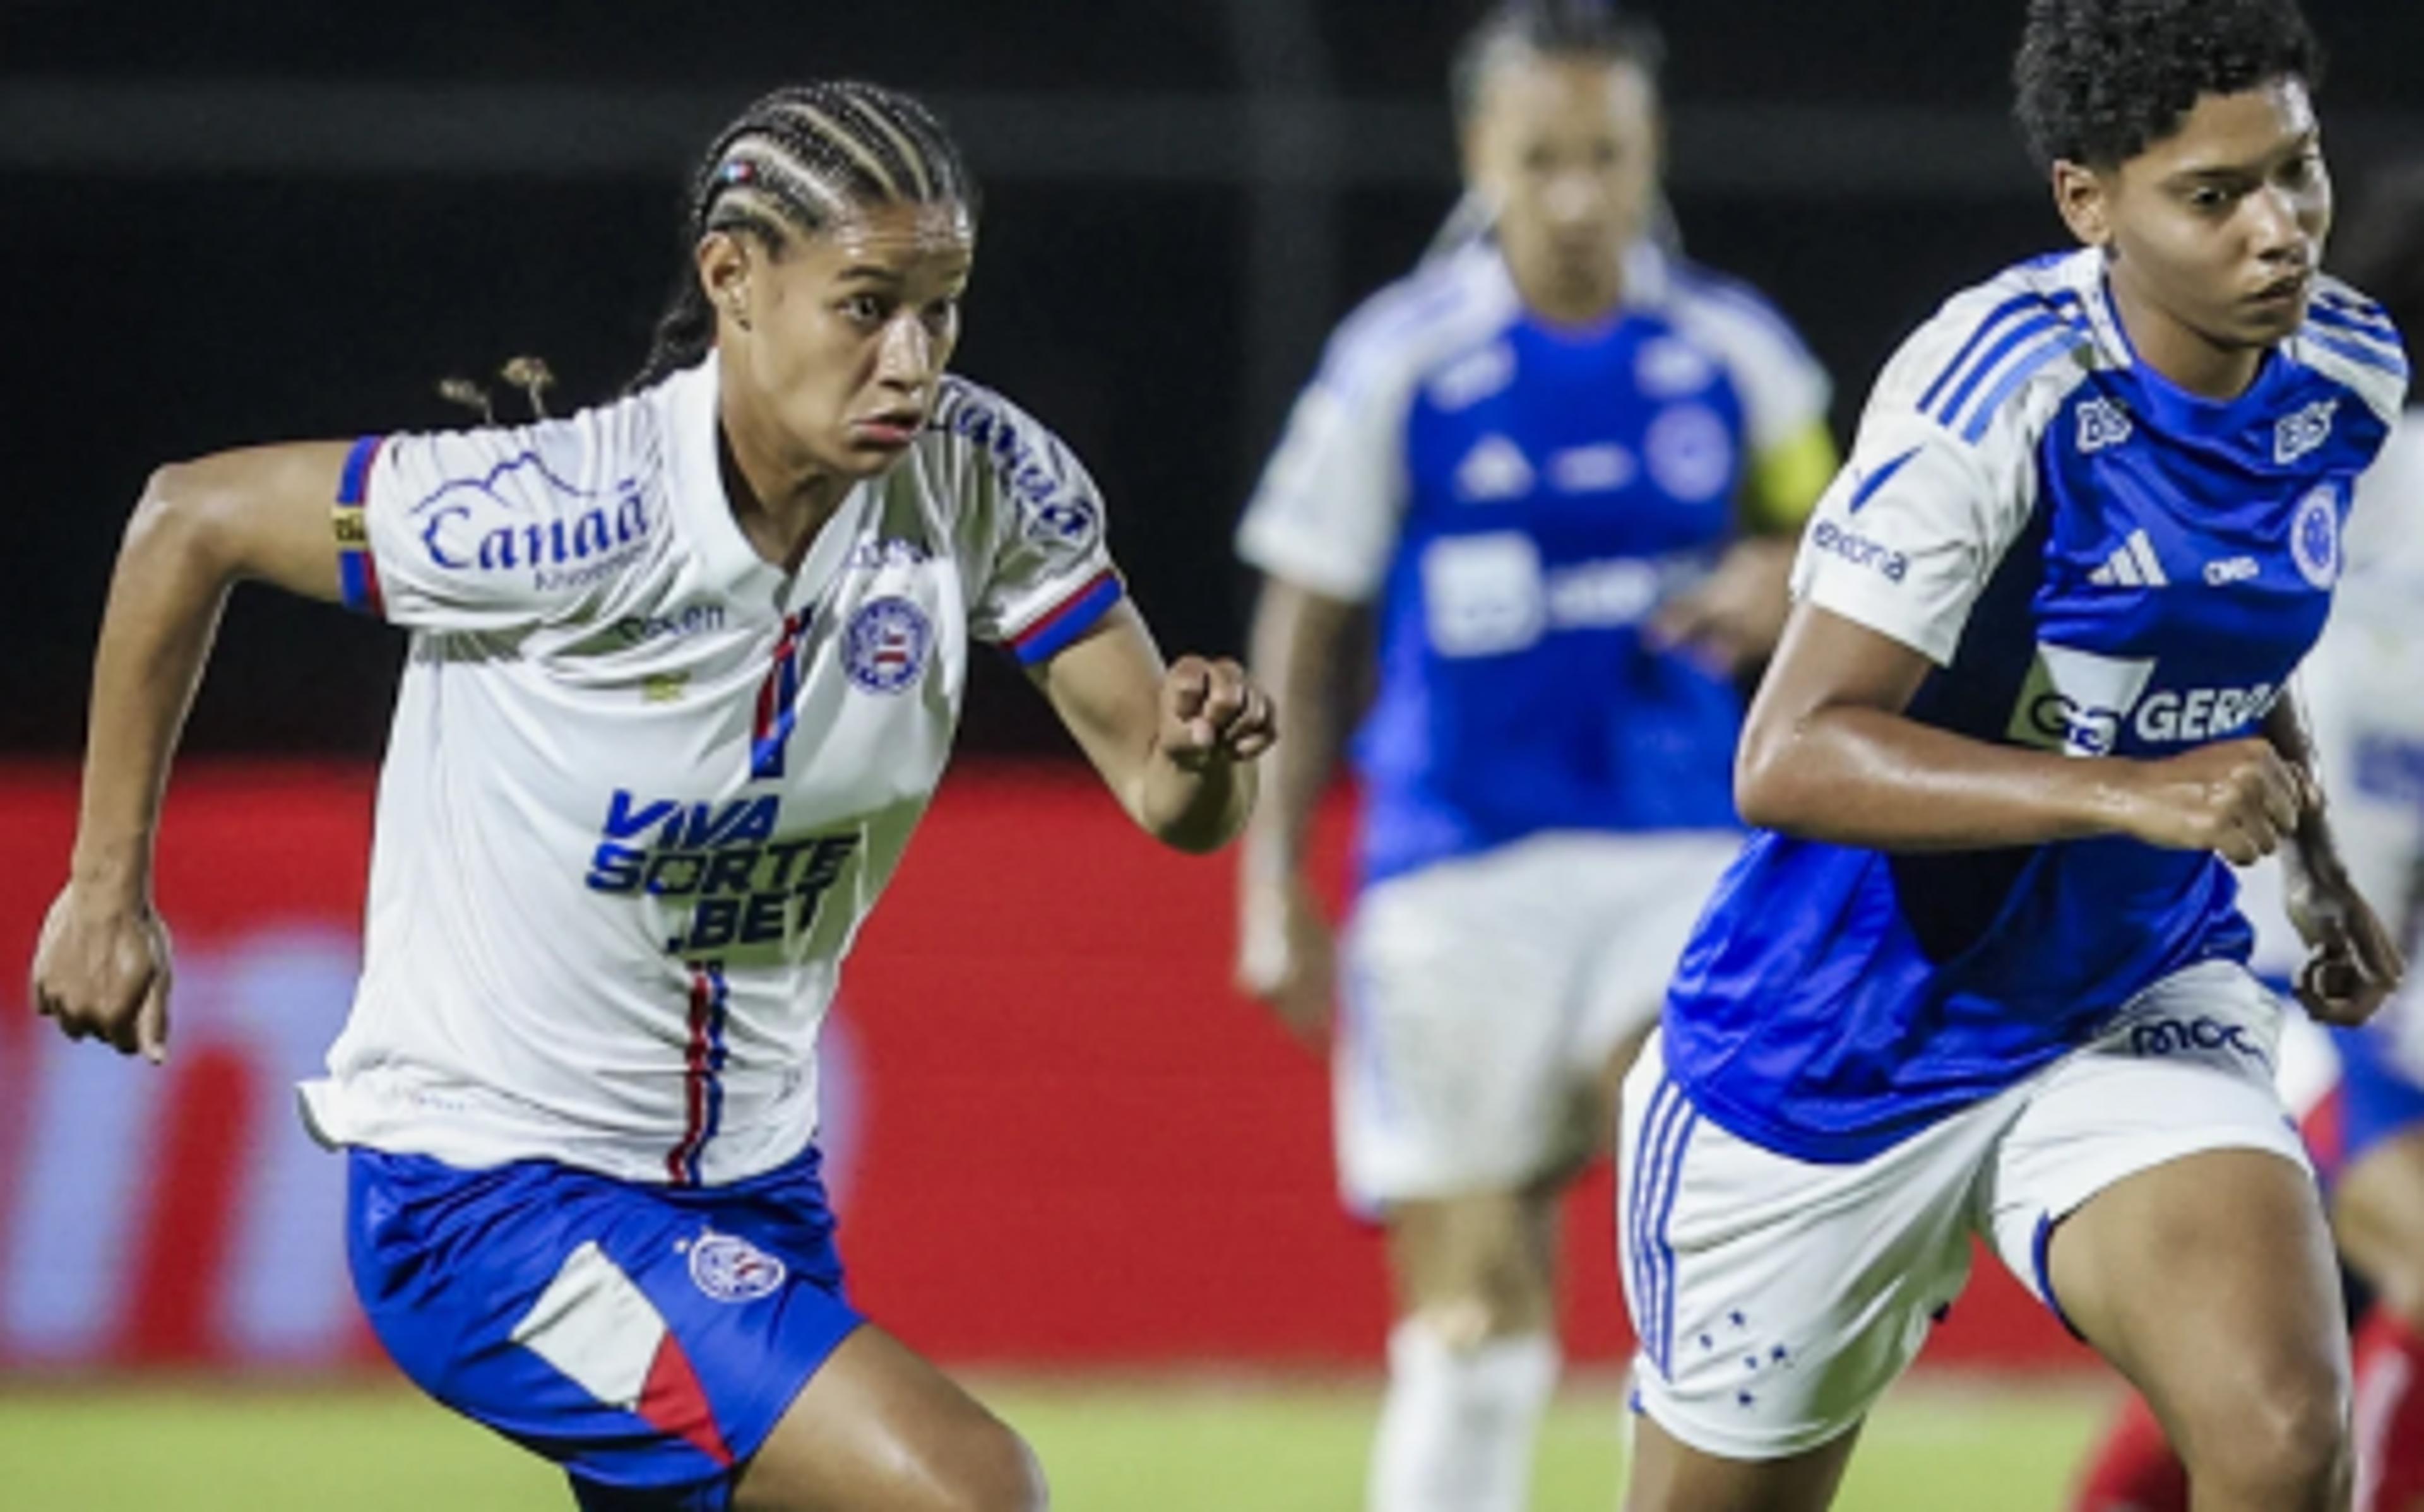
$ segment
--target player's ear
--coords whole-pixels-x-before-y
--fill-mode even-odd
[[[2051,169],[2051,186],[2057,209],[2075,237],[2084,245],[2101,248],[2110,246],[2113,236],[2111,198],[2113,186],[2097,169],[2070,161],[2058,159]]]
[[[728,231],[711,231],[701,239],[696,249],[696,267],[702,287],[711,307],[725,319],[744,329],[750,328],[751,277],[756,260],[745,238]]]

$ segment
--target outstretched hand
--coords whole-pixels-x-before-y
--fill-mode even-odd
[[[1278,737],[1273,702],[1236,661],[1182,655],[1168,668],[1159,692],[1160,715],[1156,744],[1160,752],[1181,770],[1197,772],[1220,760],[1252,760],[1269,749]]]
[[[72,1041],[95,1036],[126,1055],[140,1054],[156,1064],[167,1060],[169,995],[172,975],[169,931],[152,909],[94,899],[71,883],[55,900],[42,925],[32,970],[31,995],[37,1012],[54,1019]]]

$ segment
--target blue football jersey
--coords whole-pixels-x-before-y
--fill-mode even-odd
[[[1907,711],[1914,720],[1976,739],[2085,756],[2159,757],[2255,732],[2322,628],[2341,565],[2341,533],[2356,480],[2379,454],[2406,388],[2399,338],[2377,305],[2326,279],[2303,331],[2269,354],[2251,388],[2228,403],[2190,395],[2136,359],[2111,303],[2097,252],[2041,258],[1954,298],[1903,347],[1877,383],[1851,461],[1810,520],[1794,574],[1799,597],[1921,650],[1936,664]],[[1668,1064],[1706,1114],[1746,1138],[1802,1159],[1863,1159],[1938,1118],[2003,1089],[2097,1033],[2139,991],[2194,962],[2245,958],[2251,939],[2228,868],[2212,853],[2165,851],[2119,836],[1982,851],[1890,854],[1759,833],[1725,880],[1686,951],[1666,1009]]]
[[[1599,328],[1551,328],[1525,310],[1497,249],[1484,244],[1447,258],[1378,295],[1341,328],[1239,528],[1240,554],[1269,575],[1333,597],[1374,604],[1379,634],[1378,695],[1352,744],[1366,798],[1361,870],[1370,882],[1550,830],[1613,831],[1733,826],[1728,769],[1741,712],[1730,679],[1647,639],[1644,626],[1666,598],[1704,577],[1732,534],[1746,469],[1824,422],[1827,380],[1788,326],[1755,294],[1644,247],[1628,259],[1626,302]]]

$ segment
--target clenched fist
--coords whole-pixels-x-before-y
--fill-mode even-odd
[[[1188,654],[1179,658],[1169,667],[1160,688],[1158,748],[1178,768],[1193,772],[1219,759],[1252,760],[1270,748],[1277,737],[1273,702],[1234,659],[1210,660]]]

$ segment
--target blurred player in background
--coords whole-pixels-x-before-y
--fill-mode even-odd
[[[2336,1276],[2311,1172],[2271,1079],[2280,1005],[2245,967],[2252,940],[2225,862],[2284,855],[2310,951],[2300,994],[2320,1018],[2359,1024],[2395,986],[2401,962],[2334,844],[2288,681],[2327,618],[2352,486],[2380,453],[2406,392],[2407,361],[2381,307],[2316,270],[2333,209],[2310,94],[2320,58],[2295,0],[2033,0],[2016,69],[2018,114],[2080,249],[2029,261],[1953,299],[1902,347],[1876,384],[1850,465],[1818,507],[1795,570],[1796,607],[1747,721],[1736,787],[1756,834],[1688,947],[1662,1024],[1625,1086],[1620,1244],[1640,1346],[1632,1512],[1827,1506],[1868,1411],[1962,1289],[1975,1233],[2069,1326],[2145,1392],[2185,1451],[2205,1512],[2326,1512],[2347,1502],[2349,1371]]]
[[[1725,774],[1742,714],[1735,680],[1781,626],[1790,537],[1832,471],[1826,378],[1786,323],[1755,293],[1668,256],[1649,237],[1662,146],[1654,36],[1594,5],[1516,4],[1494,10],[1461,47],[1452,76],[1467,180],[1490,222],[1367,303],[1337,333],[1241,523],[1240,553],[1265,575],[1252,654],[1291,733],[1273,793],[1251,831],[1242,881],[1239,980],[1308,1039],[1319,1039],[1341,995],[1334,1112],[1343,1185],[1352,1203],[1386,1221],[1398,1314],[1369,1488],[1376,1512],[1512,1512],[1524,1504],[1535,1430],[1558,1370],[1553,1273],[1559,1190],[1605,1139],[1614,1084],[1651,1018],[1694,915],[1741,841]],[[1367,605],[1378,617],[1379,694],[1354,740],[1364,793],[1358,901],[1334,967],[1330,930],[1306,875],[1306,835],[1363,670],[1349,629]]]
[[[2380,899],[2411,961],[2424,943],[2424,414],[2411,407],[2362,486],[2348,539],[2348,571],[2324,634],[2300,673],[2316,748],[2352,877],[2366,897]],[[2376,1295],[2358,1329],[2353,1360],[2357,1512],[2406,1512],[2424,1504],[2424,989],[2415,977],[2367,1026],[2333,1029],[2341,1088],[2314,1151],[2329,1180],[2332,1217],[2343,1256]],[[2334,262],[2352,281],[2380,296],[2416,359],[2415,333],[2424,329],[2424,173],[2413,170],[2376,188],[2336,244]],[[2142,1398],[2131,1397],[2098,1449],[2075,1503],[2079,1512],[2189,1512],[2188,1473]],[[2268,867],[2252,880],[2245,905],[2257,925],[2257,963],[2295,970],[2282,930],[2278,881]]]
[[[1208,851],[1241,827],[1255,789],[1249,762],[1272,738],[1268,705],[1233,662],[1164,664],[1106,554],[1100,498],[1073,454],[1007,400],[948,374],[974,249],[977,195],[955,144],[917,103],[874,86],[820,83],[765,96],[716,138],[692,183],[682,276],[646,367],[625,398],[558,422],[235,451],[157,472],[127,534],[103,629],[73,872],[43,927],[35,1000],[71,1034],[164,1058],[170,960],[149,884],[155,820],[176,738],[228,586],[247,577],[381,616],[414,632],[379,793],[362,981],[348,1026],[304,1101],[313,1134],[350,1152],[349,1249],[359,1296],[390,1353],[430,1394],[563,1465],[586,1508],[1029,1509],[1045,1498],[1027,1447],[959,1388],[850,1308],[818,1169],[815,1039],[850,943],[892,872],[946,763],[973,640],[1003,645],[1023,663],[1137,823],[1173,847]]]

